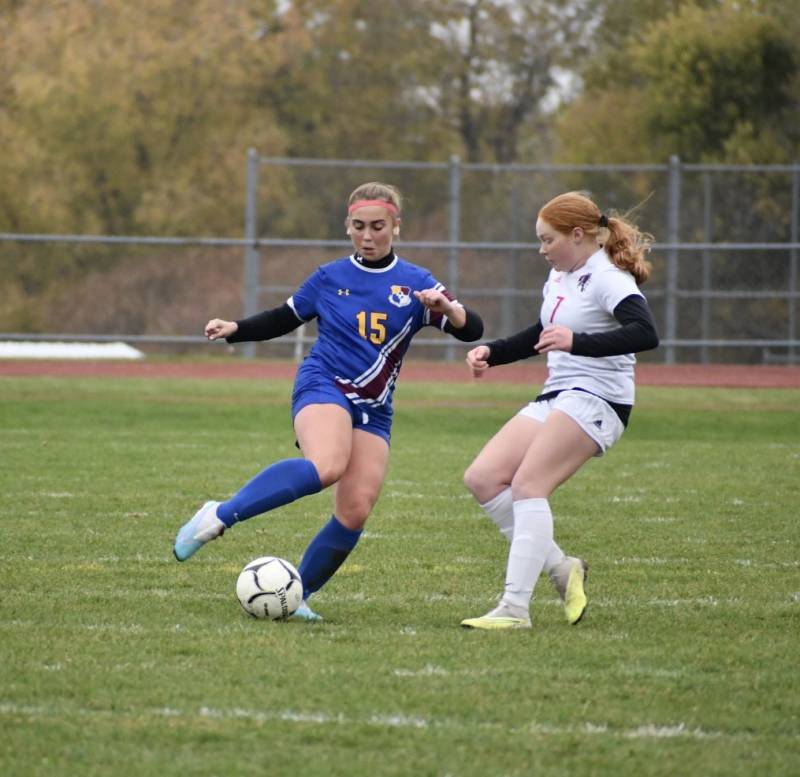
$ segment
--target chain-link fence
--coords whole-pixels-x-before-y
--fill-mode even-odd
[[[395,248],[406,259],[425,266],[485,319],[487,339],[508,334],[530,324],[537,313],[547,266],[538,253],[534,222],[540,205],[559,192],[577,189],[589,191],[603,210],[631,215],[641,228],[655,235],[652,276],[643,289],[656,315],[663,347],[641,358],[668,362],[796,363],[800,349],[798,337],[798,219],[800,215],[800,165],[739,166],[682,164],[676,157],[661,165],[507,165],[465,164],[456,159],[440,163],[275,158],[249,153],[244,238],[178,238],[0,234],[0,261],[26,262],[38,270],[31,277],[56,279],[48,286],[28,291],[45,295],[48,303],[25,319],[25,299],[17,300],[20,325],[0,338],[122,340],[170,350],[198,348],[203,324],[211,316],[237,318],[281,303],[318,264],[348,253],[351,246],[344,233],[345,200],[350,191],[366,180],[385,180],[405,193],[402,235]],[[299,358],[316,336],[313,323],[276,342],[242,347],[244,354]],[[452,358],[463,348],[432,330],[414,339],[412,358]]]

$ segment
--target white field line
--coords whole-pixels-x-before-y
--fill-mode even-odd
[[[181,720],[189,724],[204,720],[235,721],[239,720],[258,725],[280,722],[303,725],[361,727],[389,727],[403,729],[427,729],[462,732],[493,730],[517,735],[558,736],[581,734],[624,739],[653,739],[676,738],[695,740],[721,739],[748,740],[759,737],[750,732],[730,731],[711,731],[691,726],[685,722],[671,723],[648,722],[632,728],[620,728],[601,723],[586,721],[570,725],[555,725],[537,721],[511,727],[504,721],[473,722],[450,718],[410,715],[396,712],[378,711],[365,716],[354,716],[325,711],[265,710],[201,707],[195,710],[185,710],[171,707],[134,709],[94,709],[64,705],[27,705],[0,701],[0,715],[45,721],[51,719],[67,718],[101,719],[117,721],[150,719],[155,722],[162,719]],[[800,740],[800,735],[788,735],[789,740]]]
[[[410,499],[432,501],[438,500],[450,502],[454,500],[469,500],[473,499],[472,495],[468,493],[464,494],[458,494],[454,495],[449,493],[419,493],[390,491],[384,495],[382,499]]]
[[[148,626],[138,623],[103,622],[76,624],[60,624],[58,629],[74,632],[111,632],[125,634],[148,634],[168,632],[239,634],[251,627],[251,620],[222,624],[212,628],[199,624],[175,624],[159,626]],[[633,608],[663,608],[700,607],[741,609],[742,603],[740,598],[718,599],[709,596],[683,599],[590,598],[590,606],[594,609],[612,609],[616,611],[623,611]],[[428,596],[416,601],[420,604],[436,605],[445,602],[465,609],[454,613],[454,622],[470,614],[468,610],[489,607],[492,603],[491,597],[443,596]],[[360,603],[380,601],[384,603],[398,601],[397,597],[364,595],[361,591],[349,594],[339,595],[321,594],[314,600],[324,604],[353,602]],[[0,621],[0,632],[29,629],[41,629],[41,622],[37,620],[9,619]],[[349,633],[347,625],[323,624],[329,628],[309,630],[309,636],[341,636]],[[141,602],[144,591],[129,591],[124,596],[119,592],[104,592],[96,593],[110,599],[135,599]],[[563,607],[558,597],[534,600],[532,612],[534,616],[536,607]],[[204,594],[205,598],[223,599],[231,601],[231,609],[237,609],[235,594]],[[788,596],[791,602],[800,601],[800,592],[794,592]],[[184,593],[174,598],[195,599],[195,594]],[[93,595],[91,590],[82,589],[81,596]],[[608,639],[614,636],[597,634],[596,639]],[[417,633],[413,627],[406,627],[405,633]]]
[[[398,668],[393,669],[391,673],[396,677],[411,679],[418,678],[461,678],[496,677],[521,672],[525,675],[538,677],[551,676],[551,671],[547,669],[542,669],[532,666],[527,666],[522,670],[499,667],[451,670],[434,664],[427,664],[420,669]],[[643,670],[636,675],[647,675],[647,671]],[[623,669],[623,673],[628,674]]]
[[[644,606],[680,607],[685,606],[727,606],[739,609],[744,601],[739,597],[720,598],[709,596],[670,599],[635,597],[613,598],[589,597],[591,607],[621,609],[636,608]],[[315,601],[322,603],[369,602],[382,602],[386,603],[399,601],[399,597],[394,595],[378,595],[360,591],[343,594],[334,594],[324,591],[315,595]],[[417,603],[438,604],[443,602],[461,605],[488,605],[495,601],[492,596],[480,595],[456,595],[437,593],[430,593],[414,599]],[[562,602],[555,593],[544,596],[537,595],[533,600],[532,607],[542,606],[563,607]],[[142,592],[132,592],[138,595]]]
[[[83,569],[89,567],[96,569],[104,565],[115,564],[157,564],[163,566],[175,566],[175,560],[171,556],[149,556],[139,553],[128,556],[102,556],[66,557],[62,556],[0,553],[0,564],[12,564],[22,560],[44,564],[55,564],[61,569]],[[625,556],[618,558],[605,560],[606,565],[621,566],[669,567],[691,565],[699,562],[684,557],[662,558],[655,556],[648,557],[638,556]],[[745,558],[737,558],[732,561],[739,566],[761,569],[797,569],[800,565],[800,560],[780,561]],[[417,538],[430,538],[429,534],[421,533],[407,534],[363,533],[369,539],[378,539],[406,543],[410,537]],[[447,564],[454,565],[472,566],[487,563],[489,559],[477,556],[457,556],[447,560]],[[203,562],[210,565],[226,567],[238,573],[239,569],[228,561],[206,557]],[[127,516],[144,517],[144,513],[118,513],[123,517]],[[688,538],[693,542],[700,542],[697,538]],[[596,562],[598,566],[605,561],[601,560]]]
[[[741,566],[749,567],[770,568],[796,568],[800,567],[800,560],[785,561],[779,562],[764,562],[751,559],[736,559],[735,563]]]
[[[451,670],[434,664],[427,664],[420,669],[398,668],[391,670],[391,674],[396,677],[409,679],[420,678],[465,678],[492,677],[505,675],[514,670],[498,667],[488,668]],[[677,679],[689,676],[689,672],[682,670],[659,669],[640,665],[632,666],[626,664],[616,668],[615,672],[622,675],[655,679]],[[158,665],[154,660],[138,663],[126,662],[110,665],[108,670],[116,672],[133,672],[154,670]],[[44,663],[30,669],[49,673],[65,671],[71,668],[68,664],[57,662],[50,664]],[[525,676],[549,676],[550,669],[539,669],[529,666],[524,669]]]
[[[612,560],[614,565],[646,565],[661,566],[682,565],[691,563],[690,559],[681,557],[671,558],[649,557],[624,557]]]
[[[719,598],[711,596],[686,598],[634,598],[590,597],[590,606],[594,609],[612,609],[624,611],[646,607],[683,608],[705,607],[741,609],[744,600],[738,597]],[[197,598],[197,593],[185,591],[174,592],[157,589],[146,591],[140,589],[120,590],[93,589],[84,587],[79,591],[62,593],[62,600],[90,597],[99,597],[105,600],[125,601],[134,600],[140,602],[147,599],[156,600],[191,601]],[[412,600],[419,606],[436,606],[444,604],[467,608],[489,607],[496,600],[489,596],[470,596],[433,593]],[[325,592],[315,595],[315,601],[326,605],[330,604],[399,603],[401,597],[394,595],[375,595],[360,591],[333,595]],[[72,630],[94,630],[135,629],[144,632],[163,631],[163,628],[155,628],[134,623],[100,622],[79,624],[62,624],[61,628]],[[42,627],[40,622],[21,619],[0,620],[0,630],[11,628]],[[563,607],[557,596],[536,597],[532,605],[532,611],[539,607]],[[230,592],[204,593],[203,597],[208,600],[237,602],[232,588]],[[780,605],[779,601],[770,604]],[[174,628],[181,628],[180,623]]]
[[[67,568],[78,568],[88,566],[96,567],[100,565],[135,564],[147,563],[175,567],[176,563],[170,552],[168,556],[166,552],[162,555],[150,556],[139,554],[127,556],[120,556],[112,555],[77,557],[73,555],[67,556],[22,554],[18,555],[0,554],[0,564],[17,562],[21,560],[57,566],[59,570]],[[226,566],[238,573],[239,567],[226,560],[208,556],[203,558],[203,563],[209,565]]]

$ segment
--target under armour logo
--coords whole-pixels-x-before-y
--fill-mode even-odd
[[[350,295],[350,290],[348,289],[338,289],[338,292],[337,292],[339,296],[346,296]]]

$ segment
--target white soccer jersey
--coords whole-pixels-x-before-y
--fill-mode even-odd
[[[542,326],[559,325],[567,327],[576,333],[596,334],[619,328],[620,324],[613,316],[613,311],[622,300],[632,295],[643,296],[631,274],[615,266],[603,249],[599,249],[581,268],[571,272],[551,271],[543,290],[543,302],[540,315]],[[547,356],[549,374],[541,393],[572,388],[582,388],[612,402],[633,405],[635,395],[634,374],[635,356],[631,354],[601,357],[577,356],[564,351],[550,351]]]

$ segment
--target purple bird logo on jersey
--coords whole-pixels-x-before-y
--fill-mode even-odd
[[[401,308],[411,304],[411,291],[410,287],[397,285],[392,285],[390,288],[390,294],[388,298],[389,302],[397,307]]]
[[[583,292],[589,281],[591,277],[591,273],[587,273],[580,277],[577,282],[578,287],[581,292]]]

